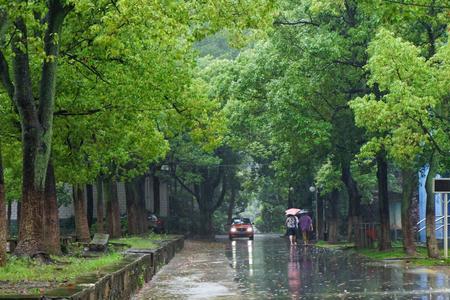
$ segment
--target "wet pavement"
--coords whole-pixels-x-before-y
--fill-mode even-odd
[[[450,300],[450,283],[449,268],[417,268],[404,266],[403,262],[374,262],[359,257],[349,252],[317,248],[313,246],[289,246],[287,240],[278,236],[258,235],[253,242],[245,239],[229,241],[224,237],[218,239],[217,243],[209,242],[187,241],[184,249],[146,285],[135,299],[419,299]]]

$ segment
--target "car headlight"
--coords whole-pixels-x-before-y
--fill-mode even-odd
[[[230,232],[235,232],[238,230],[234,227],[233,226],[230,230]]]
[[[252,227],[248,227],[247,230],[247,232],[252,232],[253,230],[253,228]]]

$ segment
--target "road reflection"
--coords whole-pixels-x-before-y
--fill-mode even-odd
[[[334,251],[308,246],[290,246],[286,240],[277,236],[256,236],[254,241],[243,240],[235,240],[225,243],[225,252],[231,266],[236,272],[234,280],[238,283],[239,288],[246,299],[416,299],[420,300],[431,299],[450,300],[450,279],[448,271],[436,269],[432,271],[428,268],[405,268],[398,265],[388,265],[362,259],[348,252]]]
[[[246,241],[238,240],[234,240],[230,242],[231,246],[231,264],[233,269],[236,269],[238,266],[238,262],[239,262],[239,268],[246,267],[249,276],[253,276],[254,271],[253,268],[253,241],[251,240]],[[239,261],[238,259],[238,245],[239,247]],[[244,250],[246,243],[246,251],[242,251]],[[229,250],[229,248],[226,249]]]
[[[292,299],[296,299],[300,296],[301,278],[300,270],[299,253],[296,246],[291,246],[290,249],[289,259],[288,266],[288,280],[289,290],[291,294]]]

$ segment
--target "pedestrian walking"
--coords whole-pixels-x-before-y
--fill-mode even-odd
[[[299,226],[302,233],[302,236],[304,245],[308,245],[309,241],[309,233],[313,231],[312,219],[311,218],[306,212],[304,212],[300,215],[299,222]]]
[[[296,233],[298,225],[298,220],[296,216],[292,215],[287,215],[287,217],[285,223],[287,229],[287,233],[289,237],[290,243],[291,245],[295,245],[297,244],[296,239]]]

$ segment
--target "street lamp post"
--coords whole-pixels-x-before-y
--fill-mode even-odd
[[[315,199],[314,198],[315,204],[315,214],[314,212],[315,218],[315,224],[316,240],[320,239],[319,238],[318,223],[318,189],[313,185],[314,186],[310,186],[309,191],[310,189],[310,192],[314,193]]]

